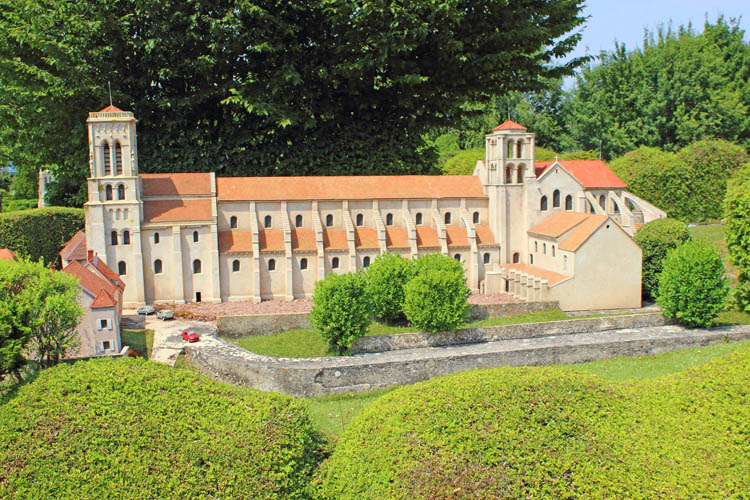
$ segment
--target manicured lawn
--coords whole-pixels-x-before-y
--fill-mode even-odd
[[[344,429],[355,416],[363,409],[388,392],[396,388],[359,393],[351,393],[309,398],[307,398],[311,418],[316,428],[330,438],[334,438],[340,436]]]
[[[137,330],[123,329],[121,332],[121,340],[123,346],[127,345],[135,351],[142,357],[146,359],[150,359],[152,350],[153,340],[153,330]]]
[[[750,324],[750,312],[726,311],[719,314],[716,322],[720,325],[746,325]]]

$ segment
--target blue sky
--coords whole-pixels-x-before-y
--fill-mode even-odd
[[[655,30],[659,24],[667,24],[671,18],[674,29],[692,22],[695,28],[702,31],[706,13],[712,23],[721,13],[727,18],[742,17],[740,26],[746,31],[745,40],[749,40],[748,29],[750,25],[750,0],[587,0],[584,14],[590,17],[583,31],[583,38],[573,55],[597,55],[602,50],[613,50],[615,40],[626,44],[627,49],[633,49],[642,46],[644,27]]]

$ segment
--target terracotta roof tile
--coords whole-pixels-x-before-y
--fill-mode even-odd
[[[144,197],[154,196],[189,195],[212,195],[211,177],[211,173],[158,173],[156,174],[140,174],[142,186],[142,193]]]
[[[517,123],[510,120],[508,120],[503,123],[493,128],[493,131],[502,130],[527,130],[527,128]]]
[[[449,247],[464,247],[469,246],[468,236],[465,228],[461,226],[454,226],[446,226],[447,243]]]
[[[587,189],[606,188],[624,188],[628,185],[620,179],[607,165],[606,163],[600,160],[579,160],[575,161],[558,161],[559,164],[572,175]],[[538,161],[535,165],[535,174],[539,178],[555,161]]]
[[[476,234],[477,238],[477,243],[479,246],[483,246],[496,245],[495,241],[494,236],[489,226],[483,225],[475,225]]]
[[[317,246],[315,232],[309,229],[294,229],[291,233],[292,250],[316,250]]]
[[[478,177],[472,176],[410,176],[382,176],[276,177],[243,177],[217,178],[217,196],[220,201],[235,200],[257,200],[261,201],[286,200],[326,200],[391,199],[476,198],[486,198]]]
[[[508,269],[511,269],[525,273],[544,280],[547,280],[550,286],[570,277],[537,267],[524,264],[508,264],[504,266]]]
[[[347,237],[346,230],[340,229],[324,228],[324,249],[347,249],[348,247]]]
[[[436,248],[440,247],[437,231],[435,228],[424,226],[416,226],[417,238],[417,243],[418,247],[423,248]]]
[[[124,282],[121,279],[120,275],[115,272],[108,267],[99,257],[95,255],[91,260],[90,264],[95,267],[97,271],[107,279],[115,286],[122,291],[124,290],[125,286]]]
[[[213,219],[212,212],[212,201],[207,199],[205,200],[160,200],[144,201],[143,205],[144,217],[144,222],[169,222],[192,221],[209,221]]]
[[[395,227],[386,227],[386,248],[409,248],[408,233],[405,228]]]
[[[355,230],[355,247],[358,249],[380,249],[377,232],[374,228],[357,227]]]
[[[234,230],[232,231],[222,231],[218,233],[219,253],[243,252],[252,252],[252,232],[238,231]]]
[[[608,216],[598,215],[591,215],[574,229],[559,245],[560,250],[575,251],[597,230],[608,220]]]
[[[260,251],[284,251],[284,235],[282,230],[274,230],[267,229],[259,231],[259,243]]]
[[[110,104],[104,108],[98,111],[99,113],[112,112],[122,112],[124,111]]]
[[[82,231],[78,231],[66,244],[59,254],[64,260],[72,261],[73,260],[86,260],[87,256],[87,249],[85,233]]]
[[[12,251],[6,248],[2,248],[1,250],[0,248],[0,260],[10,260],[14,261],[17,260],[17,256],[16,256],[15,252]]]
[[[117,302],[109,293],[102,289],[98,293],[95,298],[90,307],[92,309],[108,308],[117,306]]]
[[[116,293],[116,287],[109,281],[100,277],[76,261],[72,261],[61,271],[74,276],[79,280],[80,286],[90,293],[91,295],[96,296],[100,290],[104,290],[112,296]]]
[[[528,230],[528,234],[533,234],[555,238],[560,236],[588,218],[589,214],[567,211],[558,211],[545,219],[538,225]]]

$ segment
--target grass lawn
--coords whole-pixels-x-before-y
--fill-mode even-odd
[[[127,345],[140,355],[146,359],[150,359],[152,350],[153,340],[153,330],[141,330],[123,329],[121,332],[121,336],[122,346]]]

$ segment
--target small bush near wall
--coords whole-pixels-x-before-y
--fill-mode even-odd
[[[699,240],[687,242],[668,252],[663,262],[662,271],[659,277],[659,284],[657,302],[661,307],[665,317],[676,319],[679,323],[692,327],[710,327],[719,313],[724,307],[729,290],[721,257],[717,249]]]
[[[405,289],[404,311],[409,323],[426,332],[453,331],[463,324],[466,318],[469,308],[467,300],[471,292],[466,286],[463,276],[446,270],[429,269],[420,273],[407,284]]]
[[[283,395],[239,388],[216,382],[188,371],[141,360],[123,359],[101,359],[62,365],[42,372],[36,380],[20,388],[17,394],[0,406],[0,498],[11,500],[117,498],[122,500],[149,498],[169,499],[204,498],[261,499],[305,498],[304,491],[320,457],[321,441],[308,416],[305,403]]]
[[[383,321],[396,321],[404,318],[403,308],[404,296],[404,287],[414,275],[413,262],[396,254],[384,253],[375,259],[367,269],[365,276],[367,293],[373,302],[373,313],[376,318]]]
[[[662,269],[662,262],[668,251],[675,248],[680,244],[690,239],[687,225],[680,221],[668,218],[654,220],[644,225],[639,229],[634,238],[642,250],[643,267],[642,274],[642,293],[644,297],[655,297],[658,287],[658,276]]]
[[[366,290],[364,277],[359,273],[348,273],[343,275],[331,274],[316,283],[313,295],[313,306],[311,312],[311,323],[321,334],[332,349],[339,354],[345,353],[353,341],[365,334],[371,322],[372,308],[372,302]]]
[[[8,248],[35,261],[42,257],[47,265],[54,262],[58,259],[59,252],[75,233],[84,228],[84,209],[52,207],[48,208],[19,211],[0,214],[0,248]]]

